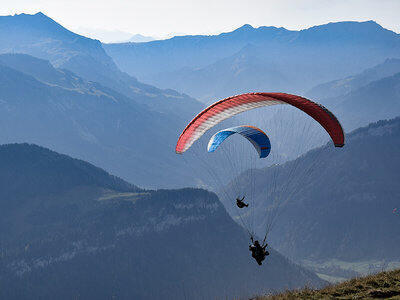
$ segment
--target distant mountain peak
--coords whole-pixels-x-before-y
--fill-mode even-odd
[[[27,13],[16,14],[12,16],[8,16],[10,17],[14,17],[28,19],[33,19],[40,20],[38,19],[49,21],[53,23],[58,24],[57,22],[56,22],[52,19],[43,13],[42,12],[38,12],[34,14],[25,14]]]
[[[249,24],[244,24],[244,25],[236,29],[235,31],[246,31],[254,29],[254,27],[253,27]]]
[[[1,38],[5,39],[9,39],[10,31],[16,36],[19,36],[21,32],[24,32],[26,36],[25,38],[29,43],[29,39],[50,37],[53,38],[60,39],[60,36],[66,37],[70,39],[75,39],[80,36],[67,29],[48,16],[41,12],[34,14],[16,14],[12,16],[0,16],[0,34]]]
[[[146,36],[140,34],[136,34],[132,36],[131,37],[128,41],[125,42],[148,42],[156,40],[152,37]]]
[[[49,18],[49,17],[45,15],[45,14],[40,11],[37,13],[33,15],[35,16],[39,16]]]
[[[330,30],[341,31],[341,30],[345,31],[349,30],[356,31],[365,31],[370,34],[372,29],[373,30],[386,30],[390,32],[392,32],[392,31],[384,28],[379,24],[372,20],[367,20],[369,21],[350,21],[330,22],[326,24],[325,24],[313,26],[309,28],[301,30],[302,31],[319,31]]]

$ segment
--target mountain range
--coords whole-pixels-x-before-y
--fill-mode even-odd
[[[138,184],[145,186],[167,186],[185,179],[179,173],[180,162],[174,151],[174,142],[185,122],[177,117],[172,117],[167,113],[154,111],[144,104],[135,101],[98,83],[86,81],[66,69],[56,69],[47,61],[20,54],[5,54],[0,57],[0,83],[2,126],[0,137],[2,143],[21,142],[39,143],[43,145],[95,163],[125,178],[137,179]]]
[[[190,95],[206,103],[235,94],[253,91],[281,91],[303,94],[317,84],[351,75],[373,66],[389,58],[399,58],[400,48],[400,36],[394,32],[385,29],[373,21],[366,22],[347,22],[331,23],[297,31],[291,31],[284,28],[268,27],[253,28],[249,25],[245,25],[231,32],[213,36],[186,36],[176,37],[166,40],[143,43],[128,43],[104,44],[104,49],[122,70],[156,86],[172,88]]]
[[[255,294],[324,283],[312,273],[289,260],[306,265],[325,279],[355,276],[363,273],[343,265],[367,264],[370,271],[387,267],[400,262],[398,175],[399,171],[400,108],[400,36],[372,21],[332,23],[298,31],[281,28],[244,26],[231,32],[210,36],[180,36],[166,40],[137,43],[107,44],[73,33],[43,14],[0,16],[0,126],[0,202],[0,287],[0,298],[11,299],[131,298],[158,299],[168,294],[175,299],[250,297]],[[274,91],[300,93],[324,105],[336,115],[346,132],[346,145],[340,150],[324,144],[328,137],[316,122],[300,111],[277,107],[254,111],[228,120],[212,130],[240,124],[256,125],[259,120],[272,141],[272,155],[257,169],[248,169],[243,158],[244,172],[226,187],[233,190],[236,185],[248,185],[255,193],[245,197],[251,206],[239,216],[232,197],[219,193],[223,206],[214,193],[194,188],[168,190],[185,186],[221,187],[235,176],[227,164],[222,166],[223,184],[209,176],[226,153],[221,151],[205,162],[207,134],[193,146],[201,147],[197,161],[174,154],[175,143],[186,124],[211,101],[234,94],[255,91]],[[246,225],[251,223],[260,239],[265,235],[266,222],[272,229],[267,237],[271,254],[260,269],[248,252],[249,238]]]
[[[375,122],[384,119],[390,119],[400,115],[400,81],[400,59],[388,59],[382,63],[354,75],[322,84],[315,87],[307,92],[307,96],[328,107],[332,110],[341,122],[345,130],[348,132],[360,127],[365,126],[371,122]]]
[[[171,112],[175,111],[178,116],[189,112],[191,116],[193,112],[189,110],[193,107],[198,108],[198,104],[195,100],[171,90],[161,90],[155,87],[141,83],[137,79],[122,72],[115,64],[112,58],[107,55],[99,41],[95,40],[73,33],[42,13],[38,13],[34,15],[23,14],[11,16],[0,16],[0,53],[21,53],[48,60],[55,67],[69,70],[88,81],[94,81],[123,94],[134,101],[144,103],[153,109]]]
[[[30,144],[9,144],[0,146],[0,254],[0,286],[0,298],[5,299],[32,299],[45,298],[70,299],[74,298],[95,299],[158,299],[166,297],[176,299],[230,298],[310,285],[318,286],[324,283],[312,273],[294,264],[270,248],[271,254],[261,268],[254,262],[248,250],[249,239],[244,230],[232,221],[215,194],[199,189],[164,190],[145,190],[124,181],[88,163]]]
[[[44,101],[41,106],[37,106],[35,118],[31,115],[25,117],[39,123],[43,132],[35,130],[35,126],[24,124],[25,113],[33,113],[27,108],[17,112],[22,119],[10,119],[20,124],[8,128],[26,128],[27,132],[23,133],[24,137],[29,136],[28,140],[21,139],[15,132],[8,132],[11,139],[3,138],[2,143],[17,142],[29,142],[41,144],[86,160],[101,166],[124,178],[138,183],[143,186],[164,187],[189,185],[191,180],[182,175],[182,161],[177,158],[174,152],[175,142],[185,125],[196,113],[202,109],[203,105],[194,99],[169,89],[163,90],[142,83],[118,69],[111,58],[104,52],[101,42],[75,34],[41,13],[33,15],[24,14],[0,17],[0,53],[5,53],[1,60],[3,65],[33,77],[44,84],[39,87],[45,89],[37,93],[37,102]],[[16,96],[22,101],[30,101],[30,85],[14,77],[14,83],[2,86],[8,90],[2,93],[3,104],[12,102]],[[60,112],[54,112],[54,107],[45,107],[46,99],[57,106],[55,102],[67,99],[79,107],[80,112],[87,115],[76,116],[70,111],[64,111],[71,120],[64,122],[56,115]],[[75,101],[86,96],[82,89],[83,85],[96,87],[98,93],[90,98],[95,101],[96,96],[108,98],[108,105],[98,104],[89,109],[86,101]],[[51,119],[43,120],[38,117],[39,107],[44,109],[44,119],[46,115]],[[86,143],[90,140],[89,152],[86,146],[78,147],[83,135]],[[71,127],[78,128],[80,137],[70,135]],[[49,62],[30,59],[19,54],[27,54]],[[114,124],[112,133],[107,129],[110,122]],[[56,142],[57,138],[62,140],[63,146]],[[108,111],[113,105],[115,113]],[[143,153],[149,153],[148,157],[143,157]],[[68,139],[77,141],[69,144]],[[75,84],[80,88],[70,88]],[[55,133],[56,128],[63,132]],[[167,177],[158,177],[168,173]],[[58,95],[63,90],[64,96]],[[106,138],[103,134],[108,135],[111,139]],[[50,135],[58,137],[53,140]],[[60,103],[57,109],[64,105]],[[4,73],[5,78],[10,74]],[[92,125],[85,124],[92,121]],[[161,172],[165,168],[170,169]]]
[[[138,73],[142,62],[150,68],[154,63],[166,69],[165,62],[178,66],[190,64],[210,68],[210,52],[214,57],[214,63],[236,68],[226,55],[239,56],[248,72],[239,66],[237,80],[234,84],[229,80],[223,84],[205,85],[201,88],[202,92],[212,94],[225,85],[235,93],[242,92],[240,85],[245,85],[248,91],[258,90],[255,82],[271,84],[269,90],[287,91],[286,77],[311,78],[303,74],[309,70],[316,74],[319,63],[292,66],[303,71],[301,75],[293,69],[279,67],[276,63],[289,62],[284,55],[299,55],[304,52],[288,50],[306,47],[310,57],[334,63],[341,59],[345,52],[350,54],[360,50],[358,60],[351,60],[357,67],[345,69],[336,66],[330,74],[336,81],[323,84],[309,92],[338,116],[346,132],[380,119],[398,116],[398,79],[395,75],[399,60],[390,59],[379,65],[372,64],[395,55],[398,44],[398,35],[381,27],[373,22],[350,22],[334,23],[299,31],[289,31],[283,28],[263,27],[256,29],[246,25],[232,32],[214,36],[178,37],[167,40],[136,44],[120,44],[104,45],[97,41],[74,34],[41,13],[34,15],[20,15],[0,17],[0,52],[5,53],[0,58],[4,81],[2,95],[3,114],[2,125],[11,130],[0,133],[2,143],[19,142],[37,143],[88,161],[137,184],[148,187],[179,187],[196,185],[198,181],[188,170],[188,164],[174,153],[175,142],[188,121],[205,106],[192,98],[169,89],[163,90],[141,83],[135,78],[119,70],[114,61],[122,68],[130,66],[111,53],[111,49],[127,49],[124,57],[135,55],[129,62],[133,63],[139,57]],[[200,78],[194,80],[196,87],[209,80],[214,83],[225,80],[224,74],[234,74],[233,70],[226,72],[218,67],[211,72],[204,72]],[[270,57],[264,46],[281,58],[265,64],[261,56]],[[356,70],[351,80],[333,76],[350,72]],[[338,82],[351,82],[352,88],[340,89]],[[34,55],[43,59],[25,56],[16,52]],[[335,93],[330,92],[332,85],[338,86]],[[374,65],[371,69],[363,71],[365,65]],[[256,81],[250,78],[258,72],[259,77]],[[317,75],[320,84],[326,77]],[[182,79],[188,79],[192,76],[187,72]],[[171,60],[171,52],[176,54],[175,60]],[[319,138],[312,145],[320,145]],[[274,131],[273,126],[263,129]],[[306,61],[295,58],[296,63]],[[273,65],[274,72],[267,73]],[[380,102],[375,100],[382,95]],[[269,76],[268,81],[262,76]],[[34,105],[31,98],[36,98]],[[328,54],[335,57],[327,58]],[[151,57],[152,63],[147,62]]]
[[[370,122],[374,122],[381,120],[393,118],[400,115],[400,72],[392,76],[387,77],[370,83],[345,95],[325,100],[333,104],[333,106],[337,115],[342,120],[342,123],[347,132],[362,126],[364,126]]]
[[[343,78],[334,80],[329,82],[318,85],[314,87],[306,93],[306,96],[319,101],[324,101],[323,99],[339,97],[345,95],[370,83],[387,77],[390,77],[400,72],[400,59],[387,59],[382,63],[367,69],[360,73]]]

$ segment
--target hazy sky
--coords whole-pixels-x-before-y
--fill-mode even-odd
[[[247,23],[255,27],[264,26],[270,26],[284,27],[288,29],[301,29],[316,25],[332,22],[347,20],[363,21],[368,20],[374,20],[386,28],[400,33],[400,0],[167,0],[45,0],[0,0],[0,15],[9,15],[23,13],[34,13],[41,11],[65,27],[76,32],[80,30],[97,29],[93,34],[101,34],[101,30],[127,32],[131,34],[139,34],[159,37],[168,35],[172,33],[185,34],[211,34],[230,31]]]

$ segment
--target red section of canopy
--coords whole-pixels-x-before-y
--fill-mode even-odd
[[[282,104],[286,103],[296,107],[309,115],[322,125],[330,136],[336,147],[342,147],[344,144],[344,132],[337,118],[327,109],[323,106],[308,99],[296,95],[281,93],[250,93],[230,97],[216,102],[205,109],[194,118],[190,122],[183,131],[178,140],[176,148],[176,153],[182,153],[187,150],[186,148],[188,143],[195,138],[194,135],[197,129],[211,118],[220,114],[227,110],[247,104],[262,102],[267,106],[270,101],[270,105],[275,104]],[[218,122],[213,125],[214,127]]]

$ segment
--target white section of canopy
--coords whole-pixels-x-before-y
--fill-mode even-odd
[[[267,100],[265,101],[253,102],[241,104],[230,108],[228,108],[217,114],[209,118],[202,123],[195,129],[192,135],[188,140],[185,145],[181,153],[182,153],[189,149],[195,141],[199,139],[200,137],[210,129],[219,123],[233,116],[243,112],[262,107],[275,105],[282,104],[287,104],[286,102],[278,100]]]

